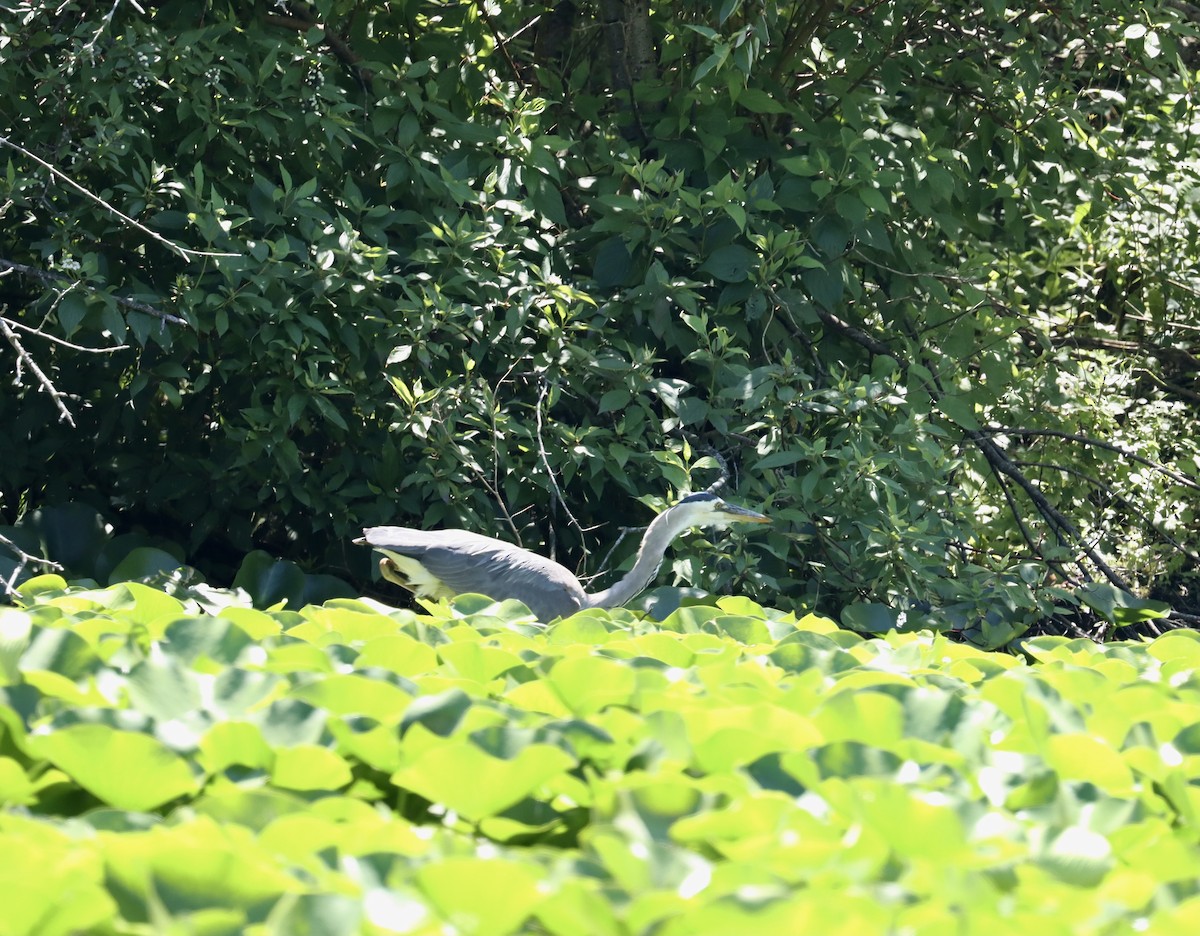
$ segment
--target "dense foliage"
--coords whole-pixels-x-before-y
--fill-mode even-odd
[[[1039,637],[1023,643],[1029,662],[924,634],[865,640],[825,619],[766,610],[741,597],[678,611],[658,625],[627,612],[587,612],[542,628],[514,607],[467,596],[429,617],[355,599],[289,610],[257,611],[213,590],[173,597],[134,582],[84,591],[49,575],[25,583],[19,608],[0,608],[0,845],[5,906],[0,929],[5,936],[130,933],[510,934],[713,936],[736,933],[902,934],[1056,932],[1079,934],[1193,933],[1199,924],[1200,638],[1184,629],[1144,644]]]
[[[868,630],[917,621],[995,646],[1056,613],[1063,628],[1136,622],[1142,615],[1085,617],[1087,607],[1124,608],[1127,598],[1074,590],[1151,586],[1184,606],[1196,555],[1195,435],[1196,164],[1190,5],[1077,0],[1010,9],[992,0],[975,2],[654,4],[602,0],[554,7],[354,0],[248,4],[16,2],[0,23],[0,305],[11,384],[0,398],[0,507],[10,523],[47,504],[89,503],[119,528],[176,541],[192,562],[228,579],[252,547],[365,581],[368,561],[346,545],[361,524],[463,525],[500,534],[598,572],[606,545],[681,492],[709,484],[729,464],[739,498],[778,517],[774,532],[747,545],[692,543],[673,565],[676,580],[839,616]]]

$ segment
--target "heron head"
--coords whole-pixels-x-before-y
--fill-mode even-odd
[[[694,494],[684,498],[675,505],[671,510],[681,512],[692,526],[726,528],[736,523],[771,523],[771,519],[765,515],[727,502],[718,496],[706,492]]]

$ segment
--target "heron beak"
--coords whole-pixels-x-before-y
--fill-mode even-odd
[[[751,523],[768,524],[772,522],[771,518],[763,514],[738,506],[726,503],[721,509],[723,513],[729,515],[730,522],[744,522]]]

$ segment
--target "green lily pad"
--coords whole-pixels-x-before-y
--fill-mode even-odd
[[[181,796],[195,793],[199,786],[197,776],[187,762],[151,736],[117,730],[103,724],[77,724],[29,739],[29,747],[39,756],[47,759],[82,787],[104,802],[117,808],[138,811],[153,809]]]

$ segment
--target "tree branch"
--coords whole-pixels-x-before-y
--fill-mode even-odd
[[[1137,515],[1138,508],[1126,497],[1103,481],[1073,467],[1047,462],[1034,462],[1013,459],[1013,463],[1022,468],[1042,468],[1067,474],[1085,481],[1119,503],[1132,514]],[[1200,563],[1200,554],[1179,541],[1147,516],[1144,521],[1148,527],[1170,546],[1194,562]]]
[[[727,461],[715,447],[707,445],[703,447],[703,454],[714,459],[720,471],[720,477],[705,489],[707,493],[718,495],[728,484],[730,480],[730,472]]]
[[[53,400],[60,413],[60,419],[68,424],[73,428],[77,428],[72,416],[63,401],[64,397],[39,367],[22,345],[18,336],[8,324],[7,319],[0,317],[0,332],[13,348],[22,364],[29,369],[37,381]],[[20,381],[19,375],[17,381],[18,385]]]
[[[128,349],[128,345],[120,344],[105,348],[94,348],[76,344],[46,333],[40,330],[29,326],[15,320],[0,316],[0,321],[7,323],[10,327],[38,337],[75,351],[97,354],[106,354]]]
[[[543,439],[543,423],[542,404],[548,392],[548,386],[543,379],[541,386],[537,403],[535,407],[538,449],[539,457],[545,469],[552,488],[553,501],[557,502],[562,508],[571,523],[581,534],[585,532],[583,527],[567,505],[561,489],[548,459]],[[586,562],[588,555],[586,543],[583,543],[583,561]]]
[[[794,60],[802,45],[810,41],[817,29],[832,11],[834,4],[833,0],[811,0],[805,5],[798,4],[793,7],[792,14],[779,45],[780,49],[776,56],[776,63],[771,75],[778,81],[789,67],[794,67]]]
[[[1027,478],[993,439],[993,435],[1046,435],[1068,439],[1103,448],[1122,454],[1168,476],[1188,487],[1200,490],[1200,484],[1173,470],[1144,457],[1124,447],[1083,436],[1052,430],[1005,429],[1000,427],[987,427],[973,430],[964,428],[966,435],[981,451],[997,479],[1025,540],[1039,553],[1008,489],[1005,478],[1009,479],[1021,489],[1057,536],[1076,545],[1110,583],[1127,591],[1131,590],[1129,584],[1109,566],[1095,548],[1087,544],[1079,530],[1052,504],[1035,484]],[[846,322],[832,313],[814,306],[820,320],[872,353],[893,359],[905,370],[910,364],[904,356],[867,332]],[[942,391],[939,386],[927,388],[935,401]]]
[[[509,51],[507,43],[494,19],[488,11],[486,2],[482,0],[475,0],[475,5],[482,18],[487,25],[503,58],[509,67],[516,81],[524,83],[525,78]]]
[[[235,257],[240,255],[233,253],[199,251],[182,247],[133,219],[97,195],[75,181],[53,165],[1,134],[0,143],[21,154],[44,168],[54,176],[104,208],[128,225],[148,236],[185,260],[201,257]]]
[[[997,475],[997,481],[1021,535],[1035,556],[1041,556],[1041,550],[1036,540],[1029,529],[1023,517],[1013,496],[1007,479]]]
[[[302,15],[298,16],[269,13],[264,14],[263,19],[267,24],[303,33],[315,28],[322,30],[324,41],[342,63],[353,70],[364,87],[369,85],[374,76],[373,71],[360,65],[361,59],[346,40],[325,25],[321,24],[315,11],[303,4],[296,4],[297,9]]]
[[[93,288],[84,283],[62,274],[53,273],[0,258],[0,274],[10,270],[19,274],[33,278],[47,284],[65,284],[69,286],[82,285],[88,288]],[[150,315],[168,323],[185,326],[189,324],[185,319],[161,311],[143,302],[111,294],[112,300],[123,307]]]
[[[1123,446],[1082,435],[1055,430],[987,426],[978,431],[989,436],[1001,435],[1047,436],[1064,439],[1115,452],[1146,466],[1171,478],[1186,487],[1200,491],[1200,483],[1166,466],[1145,457]]]
[[[1191,373],[1200,370],[1200,359],[1183,348],[1173,348],[1146,342],[1085,335],[1069,335],[1060,337],[1052,337],[1051,344],[1055,347],[1074,347],[1110,351],[1115,353],[1145,355],[1152,355],[1169,361],[1181,369]]]
[[[1057,534],[1074,542],[1110,583],[1127,591],[1131,591],[1129,584],[1117,573],[1110,568],[1094,547],[1087,544],[1081,534],[1074,526],[1019,469],[989,435],[984,430],[966,430],[967,437],[971,439],[984,455],[994,473],[1003,474],[1012,479],[1033,503],[1037,510]]]
[[[595,572],[583,579],[584,583],[587,584],[604,574],[616,550],[627,536],[634,533],[641,533],[645,531],[646,527],[627,527],[623,526],[619,528],[619,535],[607,552]]]
[[[16,555],[18,561],[16,566],[11,574],[6,580],[0,581],[0,589],[4,597],[11,598],[15,593],[15,584],[21,573],[31,563],[39,564],[53,571],[62,571],[62,566],[57,562],[27,553],[4,535],[0,533],[0,547],[4,547]]]
[[[814,310],[823,323],[838,331],[873,354],[891,358],[897,362],[902,368],[907,369],[909,364],[906,358],[898,352],[861,329],[845,321],[836,315],[813,304]]]

